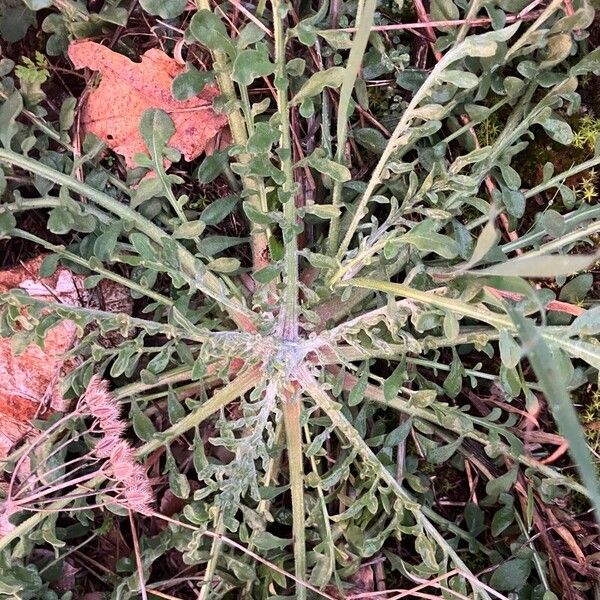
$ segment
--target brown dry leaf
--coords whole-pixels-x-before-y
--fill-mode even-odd
[[[81,570],[72,558],[68,557],[59,564],[60,568],[60,572],[54,571],[54,576],[50,585],[51,589],[62,594],[74,589],[76,584],[76,576]],[[35,548],[30,555],[32,562],[39,564],[47,563],[46,565],[54,560],[55,556],[55,552],[44,548]]]
[[[139,122],[144,111],[151,108],[160,109],[168,113],[174,122],[175,132],[168,145],[179,150],[187,161],[193,160],[203,152],[227,122],[226,116],[217,114],[212,110],[212,102],[219,92],[215,86],[206,86],[198,96],[185,101],[177,101],[171,95],[172,80],[186,69],[159,49],[152,49],[143,54],[140,63],[136,63],[100,44],[85,39],[71,44],[68,53],[76,69],[87,67],[102,74],[102,79],[98,87],[89,94],[82,111],[81,120],[84,130],[94,133],[116,152],[124,156],[128,168],[136,167],[133,157],[137,153],[146,153],[146,148],[139,132]]]
[[[342,600],[347,597],[351,597],[355,595],[361,596],[364,595],[375,600],[384,600],[385,596],[374,593],[374,575],[372,566],[368,564],[360,567],[357,572],[350,577],[351,586],[345,590],[343,596],[337,587],[331,586],[326,587],[325,591],[336,599]]]
[[[71,348],[76,338],[76,325],[69,321],[62,321],[48,332],[44,350],[36,345],[30,345],[18,356],[13,356],[10,338],[0,338],[0,416],[2,423],[0,430],[0,458],[5,457],[10,451],[13,444],[32,431],[29,421],[44,409],[64,410],[64,402],[57,385],[65,364],[61,356]],[[73,289],[73,283],[68,282],[68,270],[59,270],[52,278],[40,279],[38,275],[41,257],[28,262],[23,266],[0,272],[0,293],[15,288],[22,288],[33,296],[54,301],[55,297],[62,298],[66,287]],[[70,298],[64,298],[65,302],[71,304]],[[68,364],[67,370],[73,366]]]
[[[74,346],[77,336],[77,326],[71,321],[64,319],[47,332],[43,349],[32,343],[18,356],[13,356],[11,338],[0,338],[0,459],[6,457],[16,442],[35,432],[28,422],[37,415],[48,416],[54,411],[62,411],[66,409],[65,401],[60,392],[61,379],[76,366],[75,360],[65,360],[64,355]],[[96,290],[85,290],[82,276],[76,275],[66,268],[60,268],[51,276],[43,279],[38,275],[44,256],[39,256],[18,267],[0,272],[0,293],[17,288],[24,290],[33,297],[47,301],[82,306],[98,306],[101,296],[104,311],[131,313],[132,301],[126,289],[111,282],[102,281]]]

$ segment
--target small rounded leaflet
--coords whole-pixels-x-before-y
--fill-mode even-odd
[[[170,116],[174,124],[175,132],[170,139],[168,145],[179,150],[189,162],[204,152],[227,122],[227,117],[214,111],[211,104],[220,91],[216,86],[206,85],[198,95],[183,101],[175,100],[171,91],[173,79],[186,69],[159,49],[150,49],[141,56],[141,62],[134,62],[125,56],[93,41],[83,40],[70,44],[67,52],[76,69],[87,68],[101,73],[101,83],[89,93],[82,109],[81,120],[84,131],[93,133],[124,158],[128,168],[135,168],[134,156],[138,153],[146,153],[146,147],[139,130],[140,118],[147,109],[160,109]]]

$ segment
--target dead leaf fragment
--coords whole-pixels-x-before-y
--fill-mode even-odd
[[[132,157],[137,153],[146,153],[146,148],[139,132],[139,122],[144,111],[151,108],[161,109],[169,114],[175,125],[175,132],[168,145],[179,150],[189,162],[202,153],[227,122],[226,116],[215,113],[212,108],[212,102],[219,92],[215,86],[207,86],[195,97],[185,101],[176,101],[171,94],[172,80],[186,69],[159,49],[152,49],[143,54],[140,63],[136,63],[100,44],[86,40],[73,42],[67,51],[76,69],[87,67],[101,73],[102,78],[98,87],[89,94],[82,111],[81,122],[85,131],[91,132],[100,138],[112,149],[123,156],[129,169],[137,166]]]
[[[72,321],[62,320],[47,332],[43,349],[33,343],[17,356],[13,355],[11,338],[0,338],[0,459],[8,456],[14,444],[30,435],[36,435],[29,421],[36,416],[45,417],[56,411],[64,411],[67,407],[60,390],[61,381],[77,364],[73,359],[65,359],[65,355],[75,344],[77,337],[77,326]],[[60,266],[52,276],[43,278],[38,275],[44,257],[40,256],[17,267],[0,272],[0,294],[17,288],[25,291],[31,296],[45,301],[70,305],[96,307],[113,312],[131,313],[132,300],[127,290],[109,281],[102,281],[94,291],[84,288],[83,276],[76,275],[66,268]]]
[[[27,422],[44,408],[61,411],[65,408],[63,399],[58,385],[63,367],[72,368],[72,365],[65,365],[62,355],[72,347],[76,338],[76,327],[73,322],[64,320],[60,322],[47,332],[44,349],[34,344],[29,345],[19,356],[13,356],[11,338],[0,338],[0,415],[3,419],[7,417],[21,424],[16,434],[20,437],[23,427],[27,428]],[[39,270],[43,257],[38,257],[19,267],[0,272],[0,292],[5,292],[17,288],[24,290],[31,296],[49,301],[59,301],[68,304],[78,304],[77,290],[73,275],[66,269],[60,269],[50,278],[39,278]],[[0,428],[5,444],[13,435],[11,430],[17,426],[8,428],[6,419]]]

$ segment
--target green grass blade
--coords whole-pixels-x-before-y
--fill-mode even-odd
[[[337,118],[336,135],[337,139],[336,160],[339,164],[344,164],[344,149],[346,140],[348,121],[347,110],[368,41],[377,3],[376,0],[367,0],[363,3],[359,3],[360,14],[357,31],[353,41],[340,92],[339,107]],[[328,243],[328,254],[332,256],[336,254],[339,240],[340,226],[340,216],[335,216],[331,222]],[[338,207],[341,203],[342,183],[335,181],[333,191],[333,204]]]
[[[350,102],[352,93],[369,37],[372,24],[377,3],[376,0],[366,0],[362,5],[357,31],[353,43],[344,75],[340,94],[336,133],[337,139],[336,160],[341,163],[343,159],[348,120],[347,112],[347,108]]]
[[[596,513],[596,518],[600,521],[600,486],[597,475],[596,467],[586,442],[585,436],[569,394],[553,366],[554,360],[550,351],[539,330],[532,321],[509,309],[510,314],[518,329],[519,335],[527,352],[528,358],[549,403],[560,434],[567,439],[569,446],[569,451],[583,482],[587,489],[589,498]]]

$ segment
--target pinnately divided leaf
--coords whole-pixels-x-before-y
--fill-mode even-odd
[[[89,3],[6,0],[0,7],[0,300],[0,379],[0,596],[67,599],[69,586],[124,600],[156,595],[204,600],[384,596],[389,592],[487,599],[508,596],[549,600],[590,591],[588,563],[599,538],[590,514],[600,515],[600,488],[597,475],[600,353],[595,250],[600,232],[600,122],[593,101],[599,62],[593,10],[587,0],[531,2],[438,0],[410,5],[373,0],[185,2],[181,0]],[[89,551],[96,571],[112,575],[89,583],[89,571],[67,572]],[[119,561],[88,549],[113,547],[118,532]]]

